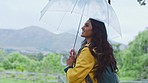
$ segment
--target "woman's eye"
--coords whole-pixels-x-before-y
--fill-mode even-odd
[[[84,25],[87,27],[90,25],[86,24]]]

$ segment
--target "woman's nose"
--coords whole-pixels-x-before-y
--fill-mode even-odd
[[[80,29],[84,30],[84,26]]]

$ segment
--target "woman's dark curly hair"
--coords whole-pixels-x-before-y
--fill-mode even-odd
[[[92,31],[91,38],[92,38],[91,42],[89,46],[89,49],[91,53],[94,57],[96,59],[96,63],[94,67],[95,73],[94,71],[94,76],[96,79],[100,79],[101,76],[107,66],[111,66],[115,73],[118,70],[115,58],[114,59],[113,49],[109,42],[108,43],[107,36],[107,32],[105,26],[105,24],[103,22],[90,18],[89,19],[92,25]],[[85,39],[82,43],[82,47],[83,46],[87,43]],[[94,51],[95,49],[95,53]]]

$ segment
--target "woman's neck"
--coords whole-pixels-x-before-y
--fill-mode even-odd
[[[86,38],[87,44],[89,44],[90,43],[92,39],[90,38]]]

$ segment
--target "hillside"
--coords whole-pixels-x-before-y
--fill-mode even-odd
[[[70,51],[70,50],[73,46],[74,41],[75,37],[75,35],[67,33],[55,34],[47,30],[37,26],[28,26],[30,27],[26,27],[22,29],[17,30],[7,29],[0,29],[0,47],[1,49],[14,50],[18,50],[24,52],[50,52],[48,51],[57,52],[63,52],[67,51],[66,52]],[[77,41],[76,48],[77,50],[80,46],[80,44],[82,40],[81,36],[80,38],[79,36]],[[115,41],[114,43],[116,43]]]
[[[49,31],[39,27],[35,26],[29,26],[31,27],[26,27],[22,29],[18,30],[4,29],[0,29],[0,47],[3,48],[19,49],[24,50],[41,51],[52,51],[57,52],[68,51],[72,48],[75,36],[71,34],[67,33],[58,34],[54,34],[50,32]]]

